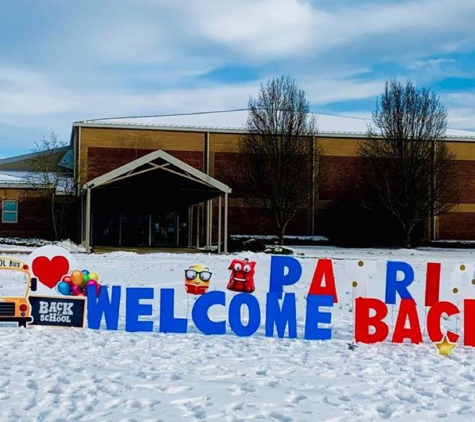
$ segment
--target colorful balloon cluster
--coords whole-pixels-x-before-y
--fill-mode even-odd
[[[96,295],[99,295],[101,289],[101,285],[99,282],[99,275],[95,272],[87,270],[73,270],[70,275],[66,275],[61,278],[56,287],[59,293],[64,295],[81,296],[87,296],[87,293],[89,286],[94,286],[96,290]]]

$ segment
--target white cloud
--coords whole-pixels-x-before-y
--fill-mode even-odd
[[[347,80],[338,78],[332,79],[328,77],[325,79],[318,79],[311,81],[307,81],[304,86],[307,98],[313,105],[319,105],[350,100],[359,100],[374,97],[379,94],[384,86],[384,81],[380,80],[369,81]]]
[[[38,115],[44,115],[54,113],[61,113],[67,111],[71,111],[75,108],[73,103],[77,101],[73,98],[61,98],[57,95],[39,92],[37,93],[15,92],[8,94],[3,94],[0,100],[0,113],[7,115],[23,115],[27,116]]]
[[[475,108],[475,91],[470,91],[454,93],[450,93],[443,96],[442,99],[448,110],[449,118],[449,125],[455,128],[459,128],[475,130],[475,116],[474,112]]]
[[[471,74],[448,53],[463,52],[472,47],[475,36],[472,23],[475,19],[475,3],[467,0],[420,0],[392,2],[369,1],[349,2],[279,0],[191,0],[184,2],[158,2],[154,0],[105,0],[98,2],[85,0],[80,3],[65,3],[57,10],[54,3],[41,3],[42,11],[52,18],[41,32],[30,33],[23,27],[0,28],[0,36],[18,41],[18,46],[0,45],[0,122],[5,125],[38,129],[47,133],[60,127],[68,133],[73,121],[94,118],[217,110],[246,107],[249,95],[258,95],[259,83],[279,74],[290,74],[304,90],[315,110],[328,104],[373,99],[383,90],[385,80],[390,76],[409,76],[417,83],[431,83],[447,76]],[[474,96],[458,94],[442,98],[449,110],[453,127],[474,127],[469,111],[475,104]],[[238,84],[229,77],[220,82],[201,77],[221,67],[248,67],[252,68],[256,80]],[[21,44],[21,35],[29,38]],[[28,20],[28,10],[22,10]]]
[[[48,87],[47,77],[36,71],[12,64],[0,64],[0,88],[2,93],[9,89],[12,90],[24,89],[25,90],[37,88],[40,89]]]
[[[408,1],[397,3],[370,3],[360,2],[326,11],[318,2],[313,5],[296,1],[265,0],[248,2],[235,0],[225,2],[194,0],[177,6],[186,18],[186,23],[196,30],[195,37],[207,38],[238,52],[244,57],[256,60],[260,58],[278,58],[291,56],[328,53],[335,47],[349,48],[353,45],[361,46],[363,39],[368,53],[372,44],[377,45],[390,38],[393,45],[384,45],[384,49],[398,50],[398,44],[410,42],[413,48],[419,45],[433,49],[454,47],[452,36],[462,34],[467,38],[473,38],[472,23],[475,16],[475,6],[469,1],[454,2],[447,0]]]
[[[245,56],[272,57],[278,57],[300,53],[305,46],[309,47],[312,41],[311,34],[313,21],[311,8],[307,5],[294,1],[265,0],[261,1],[235,1],[213,2],[191,1],[191,7],[187,4],[188,13],[198,31],[205,37],[217,43],[239,51]]]

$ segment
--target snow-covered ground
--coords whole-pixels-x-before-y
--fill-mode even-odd
[[[353,351],[349,347],[354,338],[354,322],[352,280],[368,276],[368,295],[381,298],[385,283],[385,269],[388,261],[409,263],[415,272],[415,282],[409,287],[416,300],[424,298],[426,262],[442,262],[441,298],[460,304],[462,297],[454,295],[451,289],[457,282],[465,297],[472,297],[471,284],[475,262],[475,249],[349,249],[309,246],[290,247],[302,269],[300,281],[284,290],[295,293],[297,306],[297,339],[265,337],[265,305],[273,256],[262,253],[239,253],[231,255],[114,252],[105,254],[86,254],[73,244],[65,242],[61,245],[70,251],[78,268],[97,272],[103,285],[122,285],[121,308],[118,330],[69,328],[36,326],[25,328],[1,327],[0,394],[0,421],[6,421],[240,421],[252,420],[273,421],[366,421],[389,420],[412,421],[475,421],[475,383],[474,348],[458,344],[450,356],[442,356],[424,332],[424,344],[395,344],[388,340],[377,344],[358,343]],[[192,312],[197,296],[185,294],[184,271],[190,265],[198,263],[208,266],[213,273],[209,289],[226,292],[226,306],[213,306],[212,318],[228,320],[228,303],[237,294],[226,290],[230,272],[227,267],[234,258],[246,258],[256,262],[255,295],[261,305],[262,322],[256,333],[249,337],[238,337],[228,327],[225,335],[204,335],[193,325]],[[306,295],[319,258],[332,258],[339,299],[332,309],[332,340],[304,340]],[[153,323],[153,332],[125,332],[125,287],[154,287],[154,300],[144,301],[153,305]],[[188,334],[159,333],[159,299],[162,288],[175,288],[175,317],[188,318]],[[3,255],[27,261],[34,244],[20,251],[12,246],[0,245]],[[442,322],[461,333],[462,315]],[[458,273],[462,264],[470,273],[467,280]],[[361,261],[371,273],[357,273]],[[423,308],[419,306],[421,326],[425,327]],[[395,323],[393,311],[388,318],[388,325]]]

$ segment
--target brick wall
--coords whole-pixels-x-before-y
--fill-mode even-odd
[[[475,240],[475,212],[457,212],[444,215],[439,217],[439,238],[447,240]]]
[[[348,196],[356,186],[357,180],[361,170],[361,160],[355,157],[325,156],[321,158],[321,172],[319,196],[320,200],[331,201],[342,199]]]
[[[459,160],[454,161],[454,166],[457,176],[457,181],[458,193],[457,197],[461,203],[475,203],[475,161]]]
[[[41,191],[31,190],[3,189],[0,192],[0,202],[5,199],[14,200],[18,200],[18,223],[2,223],[0,217],[0,237],[20,237],[33,238],[35,237],[47,239],[51,238],[52,234],[51,229],[51,222],[50,199]]]

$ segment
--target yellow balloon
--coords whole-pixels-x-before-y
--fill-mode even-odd
[[[74,270],[71,274],[71,280],[72,284],[73,284],[80,287],[82,284],[84,280],[84,274],[79,270]]]
[[[94,280],[98,282],[99,280],[99,275],[95,272],[90,272],[89,274],[89,278],[90,280]]]

